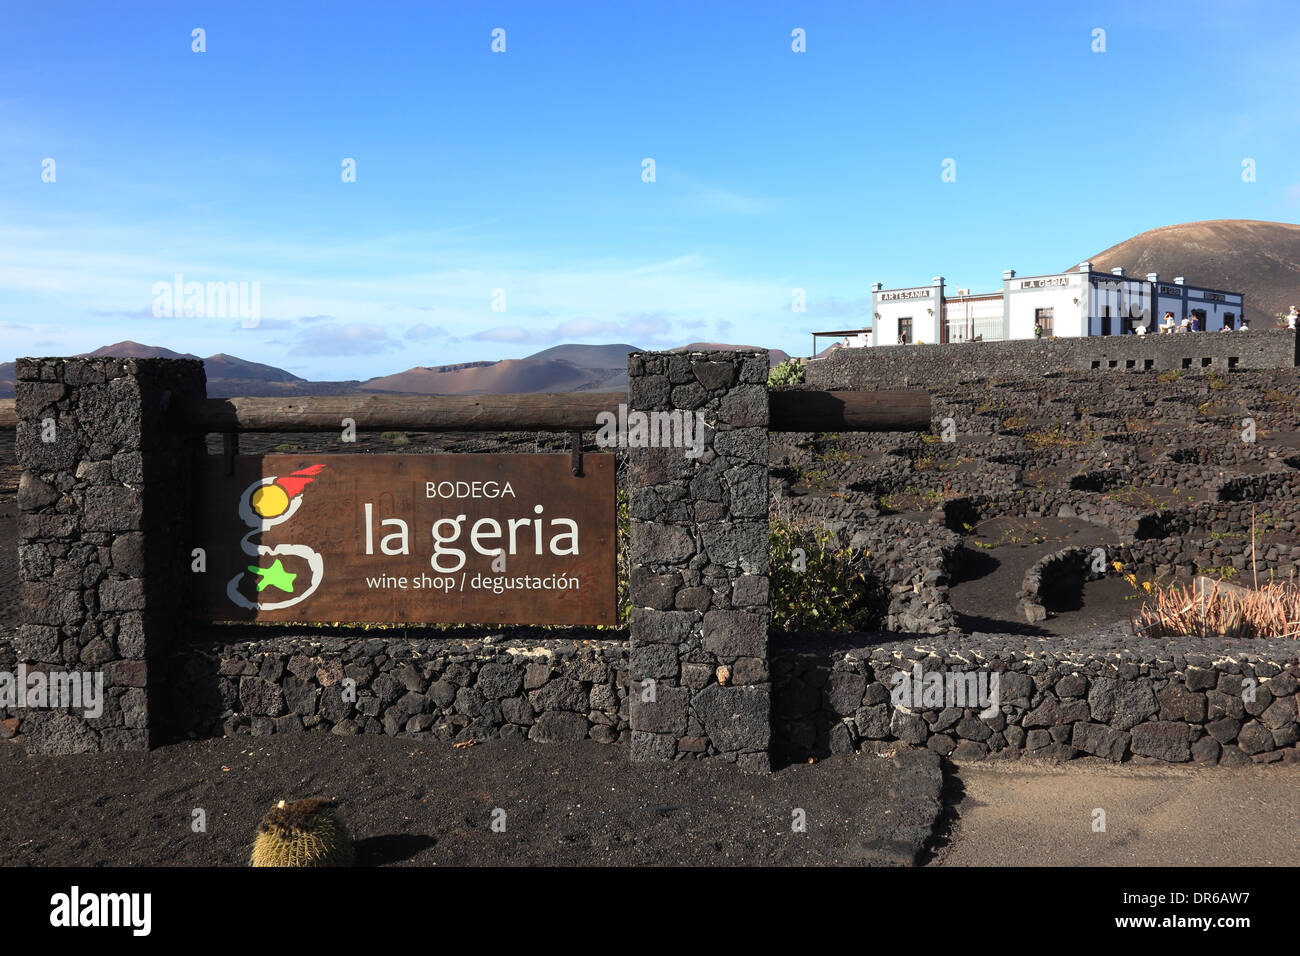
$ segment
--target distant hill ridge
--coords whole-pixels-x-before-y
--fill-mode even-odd
[[[303,382],[307,380],[273,366],[246,360],[224,353],[218,353],[203,359],[206,374],[210,380],[231,379],[274,382]],[[189,353],[179,353],[164,347],[144,345],[129,339],[82,354],[89,357],[173,358],[196,359],[200,357]]]
[[[1222,219],[1177,224],[1149,230],[1078,262],[1090,261],[1095,270],[1106,271],[1122,266],[1129,275],[1159,274],[1162,280],[1183,276],[1189,284],[1245,293],[1244,313],[1252,328],[1273,328],[1278,313],[1285,313],[1291,304],[1300,304],[1300,224],[1236,219]]]

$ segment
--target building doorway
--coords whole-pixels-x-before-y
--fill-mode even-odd
[[[1053,321],[1054,308],[1035,308],[1035,330],[1041,328],[1041,338],[1053,337],[1054,333]]]

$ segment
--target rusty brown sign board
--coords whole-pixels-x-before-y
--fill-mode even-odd
[[[567,454],[325,455],[236,456],[229,476],[221,455],[208,458],[202,496],[200,542],[207,568],[199,574],[200,617],[212,621],[342,622],[595,625],[616,623],[616,516],[614,455],[587,454],[580,477],[573,475]]]

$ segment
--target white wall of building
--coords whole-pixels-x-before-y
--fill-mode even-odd
[[[911,318],[912,333],[907,344],[914,344],[918,342],[935,343],[939,341],[939,325],[941,316],[942,280],[936,280],[936,284],[930,286],[886,291],[873,290],[873,345],[898,345],[900,319]]]
[[[879,283],[872,285],[873,331],[861,344],[898,345],[900,320],[911,318],[910,344],[944,342],[941,330],[948,330],[947,342],[965,341],[968,336],[982,334],[984,341],[1033,338],[1039,310],[1051,310],[1051,334],[1055,337],[1078,337],[1125,333],[1143,324],[1149,333],[1157,332],[1164,311],[1173,312],[1176,324],[1195,310],[1205,311],[1204,331],[1220,331],[1227,317],[1239,322],[1243,306],[1243,295],[1160,280],[1155,274],[1143,277],[1096,272],[1085,262],[1078,271],[1040,276],[1019,277],[1009,270],[1003,274],[1003,289],[1001,297],[944,298],[943,277],[936,277],[931,285],[884,291]]]
[[[1087,296],[1084,288],[1087,278],[1085,273],[1067,273],[1057,275],[1026,277],[1014,277],[1004,280],[1004,296],[1007,303],[1007,317],[1008,339],[1033,339],[1036,315],[1038,309],[1052,309],[1053,337],[1078,337],[1087,334],[1085,320]]]

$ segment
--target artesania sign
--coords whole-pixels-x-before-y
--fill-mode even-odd
[[[568,455],[391,455],[329,454],[318,456],[237,456],[232,477],[225,474],[222,459],[214,456],[205,475],[201,561],[196,561],[205,618],[216,621],[400,622],[488,624],[611,624],[616,622],[616,538],[614,456],[586,455],[581,476],[573,476]]]
[[[882,301],[888,301],[908,299],[927,298],[931,297],[934,293],[934,288],[918,288],[918,289],[884,292],[880,293],[880,297]]]

